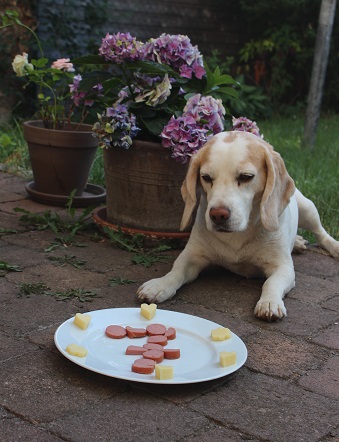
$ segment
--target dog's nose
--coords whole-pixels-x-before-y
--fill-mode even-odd
[[[231,213],[230,209],[226,208],[211,208],[209,212],[210,219],[212,220],[214,224],[219,225],[221,225],[230,217]]]

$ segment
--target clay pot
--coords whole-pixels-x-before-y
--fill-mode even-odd
[[[45,129],[41,120],[25,122],[23,126],[24,136],[27,141],[33,174],[35,190],[44,194],[59,195],[68,195],[76,188],[75,196],[81,196],[87,184],[88,176],[93,162],[97,147],[98,141],[92,136],[92,126],[85,124],[71,124],[71,130],[59,130]]]
[[[151,232],[179,232],[180,224],[184,206],[180,189],[187,170],[187,165],[180,164],[173,159],[168,152],[161,144],[137,140],[132,145],[129,149],[117,148],[104,149],[104,162],[106,185],[107,221],[118,226]]]

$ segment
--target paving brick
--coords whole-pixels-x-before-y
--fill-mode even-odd
[[[299,271],[307,275],[316,276],[323,278],[328,278],[339,275],[339,266],[338,261],[330,256],[321,254],[311,251],[307,251],[301,255],[295,254],[293,256],[294,266],[296,271],[299,272]],[[307,262],[307,266],[305,266],[305,262]]]
[[[6,191],[0,190],[0,203],[3,202],[11,202],[15,201],[24,200],[25,198],[25,196],[10,192]]]
[[[3,442],[25,441],[44,442],[60,442],[60,438],[50,433],[37,425],[32,423],[26,422],[5,411],[0,409],[1,415],[0,428],[1,438]]]
[[[309,390],[316,392],[325,396],[335,398],[339,400],[339,356],[334,356],[325,361],[321,369],[310,371],[304,376],[299,379],[299,384]],[[339,403],[338,405],[338,416],[339,414]]]
[[[330,280],[319,278],[321,277],[315,277],[310,275],[306,275],[302,273],[296,272],[296,285],[294,289],[288,294],[288,298],[314,303],[319,303],[319,302],[327,300],[335,295],[339,294],[339,289],[338,284]]]
[[[285,378],[295,378],[306,371],[319,365],[319,361],[326,357],[327,351],[297,338],[293,338],[283,335],[272,330],[260,331],[246,338],[246,343],[248,350],[248,359],[245,365],[253,370],[270,375]]]
[[[334,350],[339,350],[339,321],[332,326],[318,334],[318,336],[314,337],[312,341],[319,344]]]
[[[322,303],[322,307],[328,309],[338,312],[339,312],[339,294],[338,296],[334,296],[334,297],[330,299],[325,302]]]
[[[255,442],[259,442],[259,440],[250,435],[223,427],[214,427],[212,426],[206,429],[205,429],[200,433],[196,434],[185,439],[185,441],[190,442],[241,442],[248,441]]]
[[[287,297],[285,300],[285,304],[287,311],[287,316],[281,321],[273,323],[269,323],[262,321],[257,322],[261,329],[269,329],[273,328],[277,331],[284,333],[282,334],[304,337],[312,336],[318,333],[322,329],[332,325],[337,319],[337,313],[314,304],[303,302]]]
[[[64,415],[63,419],[58,419],[49,426],[51,430],[66,440],[72,439],[76,433],[77,441],[92,442],[95,433],[95,440],[133,442],[137,440],[153,442],[183,440],[208,424],[208,420],[200,414],[176,405],[156,396],[147,394],[138,390],[132,390],[127,394],[122,394],[117,397],[101,401],[95,405],[96,417],[92,420],[92,411],[90,407],[70,416]],[[128,422],[125,420],[128,415]]]
[[[335,428],[337,424],[339,401],[309,392],[286,381],[260,374],[256,374],[242,369],[232,382],[190,403],[191,408],[228,427],[235,428],[241,432],[247,432],[261,440],[276,442],[316,442]]]
[[[114,402],[113,396],[127,389],[127,384],[82,369],[65,358],[61,355],[53,354],[44,350],[36,350],[28,354],[24,354],[19,358],[11,359],[2,365],[2,382],[0,386],[0,396],[2,400],[2,404],[8,411],[21,416],[27,421],[34,421],[40,423],[52,421],[75,412],[81,412],[86,409],[91,410],[106,398],[111,398],[109,402]]]

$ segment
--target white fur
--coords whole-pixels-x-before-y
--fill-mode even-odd
[[[315,233],[318,243],[334,257],[339,258],[339,243],[329,236],[321,225],[318,213],[313,203],[295,189],[293,181],[289,176],[281,158],[268,143],[251,134],[239,132],[217,134],[192,159],[182,190],[186,205],[182,223],[182,229],[188,224],[196,203],[195,190],[195,181],[200,178],[202,193],[196,219],[187,245],[174,263],[172,270],[164,276],[144,283],[137,292],[140,299],[152,302],[162,302],[172,297],[182,285],[196,279],[200,272],[211,263],[219,265],[246,277],[265,277],[261,295],[254,312],[257,317],[269,320],[285,317],[286,313],[283,298],[295,285],[295,277],[291,252],[294,247],[299,251],[305,248],[305,242],[297,233],[299,217],[299,227],[306,228]],[[219,211],[226,209],[230,217],[217,224],[210,218],[213,210]],[[242,182],[239,177],[250,174],[255,176],[247,182]],[[208,175],[212,182],[206,182],[202,177]]]

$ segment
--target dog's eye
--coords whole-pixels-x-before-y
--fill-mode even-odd
[[[254,174],[247,173],[245,174],[240,174],[238,177],[238,183],[240,184],[249,182],[254,178]]]
[[[201,176],[202,180],[206,182],[207,183],[212,183],[213,181],[211,177],[207,174],[205,174]]]

